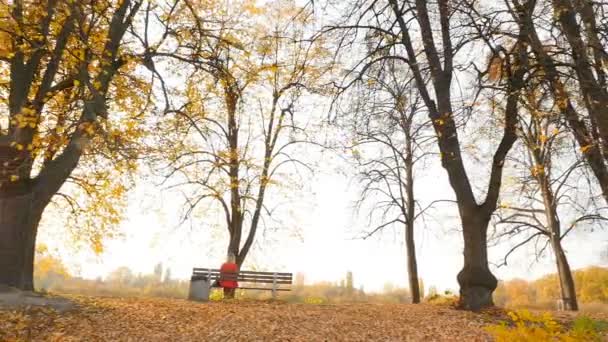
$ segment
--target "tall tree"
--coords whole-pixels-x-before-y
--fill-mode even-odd
[[[415,226],[425,211],[415,199],[415,167],[427,153],[429,142],[434,142],[429,122],[421,108],[421,100],[415,90],[411,76],[402,63],[392,60],[385,63],[382,68],[369,69],[367,75],[361,75],[362,82],[350,95],[355,98],[345,117],[345,122],[350,123],[354,136],[353,156],[358,163],[360,170],[360,178],[363,184],[362,197],[358,204],[362,206],[367,202],[371,203],[372,210],[364,214],[369,217],[369,222],[377,222],[365,236],[367,238],[388,227],[404,227],[407,267],[410,291],[414,303],[420,303],[420,294],[414,235]]]
[[[598,22],[607,9],[605,4],[599,2],[562,0],[546,1],[527,0],[529,1],[511,0],[506,2],[511,15],[525,35],[525,39],[535,54],[536,63],[530,67],[543,75],[547,83],[552,88],[552,95],[578,144],[581,152],[599,184],[605,201],[608,201],[608,122],[605,117],[605,109],[608,104],[608,90],[606,82],[606,72],[602,65],[607,61],[605,30]],[[562,34],[552,34],[557,31]]]
[[[530,81],[521,100],[522,104],[519,117],[520,125],[519,134],[524,147],[519,149],[523,156],[512,158],[516,166],[523,170],[518,187],[514,194],[502,196],[514,199],[515,205],[502,203],[498,223],[509,228],[500,234],[510,238],[525,233],[525,239],[517,244],[507,253],[507,257],[518,248],[541,239],[546,239],[545,245],[536,252],[543,254],[547,246],[551,247],[556,263],[562,301],[566,310],[578,310],[574,280],[562,242],[565,237],[578,226],[601,224],[605,219],[594,205],[592,200],[587,199],[586,205],[582,205],[586,195],[582,162],[577,159],[568,139],[560,117],[558,107],[552,99],[550,87],[543,87],[542,78],[534,82]],[[569,225],[564,227],[565,218],[571,218]]]
[[[4,44],[0,52],[0,108],[2,112],[0,134],[0,283],[28,290],[33,290],[33,269],[35,245],[39,222],[46,207],[71,176],[88,149],[104,146],[107,141],[117,143],[120,138],[130,139],[120,128],[120,119],[131,115],[127,109],[132,107],[125,104],[133,99],[123,93],[130,86],[135,96],[142,96],[136,90],[140,88],[121,76],[121,70],[129,67],[132,55],[123,39],[142,3],[134,0],[112,1],[79,1],[49,0],[36,2],[16,0],[0,2],[0,37]],[[83,179],[93,178],[95,174],[83,172]],[[119,115],[112,113],[115,108],[126,111]],[[116,129],[111,128],[112,123],[116,124]]]
[[[357,67],[366,69],[390,59],[396,59],[407,65],[413,76],[417,90],[432,122],[441,156],[442,165],[447,172],[450,184],[455,194],[462,225],[464,241],[464,266],[457,276],[460,287],[460,306],[466,309],[475,310],[492,304],[492,293],[498,282],[488,267],[487,244],[487,230],[490,219],[496,208],[500,189],[505,158],[517,138],[516,132],[518,97],[522,87],[526,70],[527,48],[522,37],[512,33],[495,38],[491,33],[497,31],[494,22],[481,13],[477,6],[465,1],[438,0],[435,4],[420,0],[410,1],[387,0],[383,1],[355,1],[346,21],[328,29],[333,30],[339,29],[348,33],[342,45],[354,41],[360,31],[381,37],[373,54],[365,54]],[[487,188],[483,202],[478,205],[463,159],[459,134],[459,113],[478,113],[473,106],[462,104],[453,94],[454,89],[453,78],[461,66],[456,54],[469,46],[485,48],[494,58],[500,58],[501,66],[508,75],[499,87],[506,103],[502,114],[503,128],[501,138],[492,160]],[[485,71],[478,79],[483,83]],[[482,106],[481,112],[488,112],[488,108]],[[500,46],[511,46],[507,50]]]
[[[269,190],[278,185],[283,168],[305,165],[291,155],[292,149],[304,139],[306,119],[299,111],[302,94],[315,90],[316,83],[326,71],[322,63],[328,53],[317,44],[304,39],[310,29],[310,14],[307,9],[298,7],[289,1],[274,1],[261,8],[251,1],[236,1],[228,8],[209,9],[200,4],[188,3],[192,21],[183,23],[179,33],[184,35],[182,41],[189,41],[191,35],[208,38],[210,31],[217,31],[216,39],[196,38],[189,62],[192,66],[183,93],[184,103],[163,126],[161,139],[174,145],[162,153],[169,158],[164,165],[165,175],[173,187],[183,190],[187,202],[185,211],[187,217],[202,205],[206,204],[220,211],[229,236],[227,252],[235,255],[239,267],[243,264],[253,245],[259,227],[273,212],[266,206]],[[205,22],[201,19],[207,11],[226,11],[230,15],[218,18],[218,22]]]

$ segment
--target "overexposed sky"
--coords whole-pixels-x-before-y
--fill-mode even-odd
[[[296,199],[286,204],[290,210],[283,210],[289,221],[278,229],[258,235],[256,246],[249,255],[245,269],[255,267],[271,271],[303,272],[306,276],[306,282],[339,281],[349,270],[353,272],[356,287],[363,286],[366,291],[381,291],[388,282],[400,287],[407,287],[407,272],[402,230],[388,229],[380,235],[364,240],[360,239],[367,221],[353,212],[353,204],[358,195],[357,183],[340,167],[341,161],[327,152],[320,155],[327,160],[326,170],[310,176],[310,183]],[[200,218],[177,227],[181,201],[178,197],[162,192],[151,184],[141,183],[132,195],[126,221],[120,226],[125,237],[108,242],[105,254],[96,257],[86,249],[78,252],[62,248],[61,242],[51,242],[51,246],[60,247],[60,253],[72,269],[86,278],[104,277],[116,267],[127,266],[137,273],[151,273],[155,264],[160,262],[171,268],[172,277],[187,279],[193,267],[218,267],[224,259],[227,235],[223,226],[211,227],[202,223]],[[462,235],[455,230],[458,225],[456,208],[444,207],[433,212],[433,220],[427,221],[428,227],[419,227],[417,233],[417,252],[420,275],[427,286],[435,286],[439,289],[458,289],[456,275],[462,265]],[[578,268],[600,263],[600,251],[606,247],[608,239],[606,232],[585,233],[581,232],[566,238],[565,245],[572,268]],[[494,268],[494,274],[502,280],[516,277],[530,279],[555,271],[552,256],[546,257],[538,263],[533,262],[533,249],[530,245],[512,256],[508,267]],[[450,198],[452,194],[443,169],[436,165],[420,174],[417,189],[422,201],[440,198]],[[491,261],[499,262],[507,245],[490,250]],[[212,214],[204,222],[214,219]]]
[[[313,175],[304,173],[304,190],[285,197],[280,191],[270,191],[267,199],[269,203],[282,205],[278,215],[282,224],[273,224],[272,228],[258,234],[254,248],[248,256],[245,269],[254,267],[267,270],[305,273],[307,282],[338,281],[349,271],[353,271],[355,286],[363,286],[366,290],[379,291],[388,282],[400,287],[407,287],[407,274],[403,230],[399,227],[387,229],[381,234],[365,240],[359,238],[368,227],[364,213],[355,214],[353,207],[359,195],[358,183],[355,178],[357,170],[331,152],[321,152],[311,147],[304,155],[319,166]],[[86,250],[74,251],[61,237],[61,221],[53,222],[53,227],[41,227],[41,240],[56,248],[71,269],[87,278],[103,277],[117,267],[126,266],[139,273],[150,273],[159,261],[171,268],[172,276],[187,279],[193,267],[218,267],[224,259],[227,242],[227,233],[216,211],[201,208],[194,219],[178,226],[183,199],[174,193],[164,192],[153,181],[140,181],[131,195],[129,208],[120,230],[125,237],[108,242],[104,254],[97,256]],[[462,237],[458,231],[459,221],[456,208],[443,205],[433,212],[426,226],[418,226],[416,234],[419,274],[427,287],[433,285],[440,289],[457,289],[456,275],[462,266]],[[597,231],[592,234],[576,230],[564,243],[572,267],[577,268],[600,263],[600,252],[608,247],[608,232]],[[416,195],[423,204],[434,200],[453,198],[453,193],[447,181],[447,175],[438,162],[430,157],[429,165],[417,171]],[[556,270],[551,255],[534,264],[533,246],[528,246],[512,256],[508,267],[494,269],[495,275],[502,279],[517,277],[531,279]],[[474,165],[469,165],[470,176],[475,186],[485,186],[486,175]],[[490,261],[499,263],[509,245],[490,249]],[[303,111],[323,118],[326,114],[325,109],[311,107]],[[481,165],[486,168],[490,165],[487,160]],[[168,78],[168,84],[179,82]]]

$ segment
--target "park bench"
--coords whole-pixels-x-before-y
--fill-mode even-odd
[[[215,280],[225,280],[227,281],[236,280],[240,285],[236,288],[250,290],[271,290],[273,298],[276,298],[278,291],[290,291],[292,283],[292,273],[266,272],[250,271],[228,272],[222,272],[218,269],[200,268],[193,268],[192,280],[203,276],[208,280],[210,284],[215,284]],[[248,284],[248,286],[242,286],[242,283]],[[264,284],[269,286],[260,286]]]

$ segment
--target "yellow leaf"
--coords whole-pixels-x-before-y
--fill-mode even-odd
[[[580,147],[580,151],[584,154],[588,152],[593,146],[594,145],[590,144],[585,146]]]

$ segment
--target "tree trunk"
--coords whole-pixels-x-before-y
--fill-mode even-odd
[[[224,298],[225,299],[234,299],[235,297],[235,292],[236,292],[234,288],[223,288]]]
[[[40,206],[35,206],[34,193],[30,191],[23,194],[0,197],[0,284],[18,288],[24,290],[34,291],[33,279],[34,259],[37,229],[42,213]]]
[[[497,286],[497,280],[494,275],[490,272],[488,265],[487,248],[487,230],[489,219],[482,219],[488,216],[480,212],[468,210],[462,214],[463,220],[464,252],[464,267],[459,273],[457,277],[460,287],[460,296],[459,305],[462,309],[475,311],[493,305],[492,294]]]
[[[551,186],[549,177],[543,173],[537,176],[543,198],[545,209],[545,214],[550,235],[550,242],[555,255],[558,274],[563,305],[565,310],[577,311],[578,307],[574,283],[570,267],[566,256],[561,244],[561,225],[557,210],[557,205],[553,191]],[[538,151],[534,151],[534,155],[536,163],[541,164],[541,159]],[[550,160],[545,163],[551,164]]]
[[[412,303],[420,303],[420,292],[418,276],[417,263],[415,248],[414,237],[414,225],[412,221],[406,225],[406,232],[405,236],[406,242],[407,256],[408,272],[410,292],[412,297]]]
[[[406,139],[406,157],[405,161],[406,181],[407,205],[406,220],[405,235],[407,254],[409,285],[413,303],[420,303],[420,292],[418,276],[415,242],[414,234],[415,222],[415,203],[414,192],[413,157],[412,138],[410,132],[411,127],[409,123],[412,120],[409,120],[407,125],[405,125]]]
[[[575,286],[571,270],[564,251],[562,247],[559,237],[553,237],[551,243],[555,255],[562,298],[565,310],[578,311],[578,305],[576,295]]]
[[[537,57],[540,64],[545,72],[545,78],[549,83],[552,89],[553,96],[563,117],[567,120],[570,129],[580,147],[585,152],[581,152],[598,181],[601,188],[604,200],[608,203],[608,169],[606,165],[606,158],[601,154],[604,149],[600,148],[600,143],[589,130],[573,104],[559,73],[554,59],[545,50],[536,30],[533,21],[531,17],[527,17],[519,23],[521,30],[527,34],[527,40]],[[594,117],[592,111],[591,103],[587,100],[585,103],[592,119]],[[597,121],[593,121],[597,126]],[[600,132],[598,125],[597,131]]]

